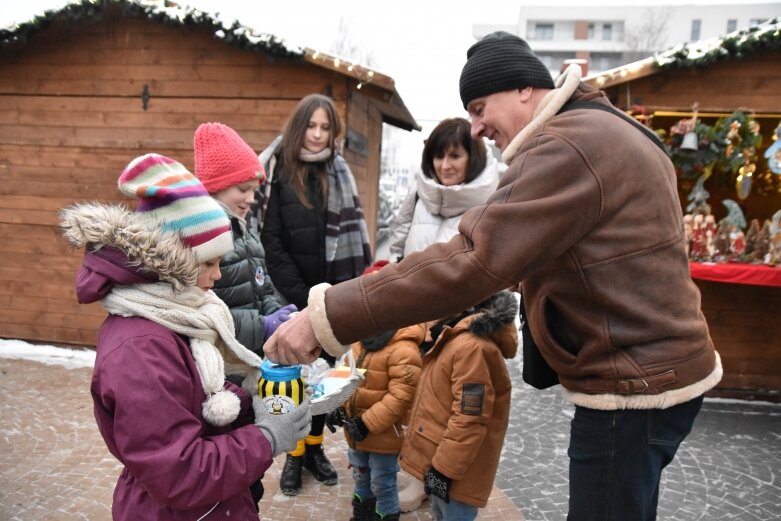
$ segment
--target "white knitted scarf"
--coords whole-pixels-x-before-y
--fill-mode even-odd
[[[204,291],[196,287],[187,287],[176,291],[170,283],[159,282],[152,284],[141,284],[126,286],[115,286],[101,303],[109,313],[127,317],[135,316],[145,318],[189,338],[190,348],[207,398],[203,405],[204,420],[214,425],[221,426],[231,423],[239,416],[240,404],[238,396],[224,389],[226,367],[229,374],[247,374],[259,368],[262,361],[260,357],[240,344],[235,338],[234,323],[228,307],[211,291]]]

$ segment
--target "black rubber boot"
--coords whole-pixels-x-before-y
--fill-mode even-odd
[[[376,498],[372,498],[364,500],[357,494],[353,493],[352,504],[353,514],[350,521],[374,521],[374,514],[376,503]]]
[[[400,521],[400,511],[392,514],[382,514],[377,511],[373,512],[373,517],[368,518],[373,521],[379,520],[384,521]]]
[[[338,480],[336,471],[324,453],[322,444],[312,445],[307,444],[305,448],[304,461],[303,466],[313,474],[316,480],[326,485],[335,485]]]
[[[302,468],[304,456],[292,456],[288,454],[282,471],[280,475],[280,489],[284,495],[293,496],[300,494],[302,486]]]

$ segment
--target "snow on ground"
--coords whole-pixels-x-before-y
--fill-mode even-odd
[[[31,344],[21,340],[5,339],[0,339],[0,358],[21,359],[34,361],[50,365],[58,365],[70,369],[93,367],[95,360],[95,351],[90,349],[73,349],[48,345]]]

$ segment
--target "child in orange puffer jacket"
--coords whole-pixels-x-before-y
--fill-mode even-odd
[[[334,426],[343,426],[348,446],[348,458],[355,482],[352,505],[354,521],[385,520],[398,520],[400,515],[397,481],[398,459],[403,440],[403,425],[406,421],[413,401],[422,365],[419,348],[425,337],[427,327],[421,324],[387,332],[358,342],[351,347],[357,367],[365,369],[365,381],[348,401],[327,416],[326,424],[334,432]],[[383,260],[364,271],[364,277],[383,266]]]

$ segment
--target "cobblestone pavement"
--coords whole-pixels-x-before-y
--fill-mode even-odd
[[[0,358],[0,519],[7,521],[56,520],[109,520],[112,491],[120,466],[106,450],[95,426],[89,390],[90,369],[67,369],[31,361]],[[700,521],[716,519],[750,521],[778,520],[781,514],[781,486],[776,474],[781,471],[781,404],[707,399],[690,435],[663,476],[659,509],[659,520]],[[545,521],[566,519],[568,491],[566,453],[573,407],[561,399],[557,388],[539,392],[521,383],[519,362],[509,363],[515,385],[511,419],[496,484],[489,506],[479,515],[479,520]],[[340,483],[334,487],[321,486],[305,473],[304,493],[292,499],[278,493],[277,480],[283,457],[270,468],[264,481],[267,491],[261,506],[265,520],[348,520],[351,483],[347,469],[343,437],[339,434],[326,437],[326,451],[340,472]],[[406,521],[432,519],[428,506],[401,518]]]
[[[23,360],[0,358],[0,521],[111,520],[110,508],[113,490],[121,466],[108,452],[98,432],[92,413],[92,404],[89,391],[90,369],[70,369]],[[351,516],[350,500],[353,482],[347,469],[346,446],[341,432],[326,436],[325,450],[340,473],[339,483],[332,487],[321,486],[305,471],[304,492],[296,497],[288,497],[278,493],[278,475],[285,460],[281,455],[267,473],[263,481],[267,490],[260,508],[265,520],[319,521],[346,520]],[[523,513],[498,488],[494,488],[488,507],[482,510],[479,519],[491,521],[523,521]],[[423,507],[414,513],[402,515],[404,521],[433,519],[427,501]]]
[[[778,475],[781,471],[781,404],[711,399],[707,398],[691,433],[681,446],[674,461],[663,473],[658,512],[658,520],[695,521],[718,520],[767,521],[781,519],[781,483]],[[566,518],[568,495],[568,461],[569,425],[574,413],[574,407],[561,399],[558,388],[538,391],[521,382],[520,365],[514,361],[510,367],[514,385],[511,418],[496,484],[524,513],[528,521],[562,520]]]

